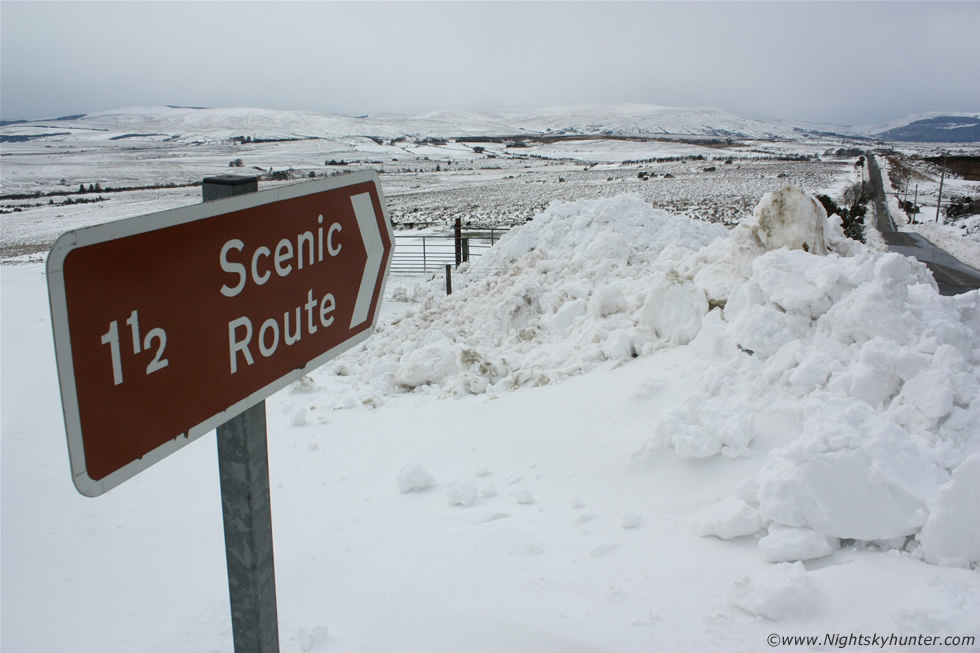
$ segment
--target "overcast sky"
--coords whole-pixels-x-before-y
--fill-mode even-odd
[[[846,124],[872,124],[930,110],[980,112],[980,2],[740,2],[523,2],[16,2],[4,0],[0,3],[0,117],[7,119],[51,117],[135,105],[234,106],[308,110],[346,114],[415,113],[441,109],[503,110],[625,102],[720,108],[746,117]]]

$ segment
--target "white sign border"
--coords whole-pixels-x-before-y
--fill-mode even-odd
[[[64,260],[74,249],[210,218],[258,206],[372,181],[378,194],[393,257],[395,240],[378,172],[366,170],[321,180],[299,183],[130,218],[65,232],[55,242],[49,254],[46,269],[57,368],[62,400],[72,477],[76,489],[85,496],[96,497],[112,489],[247,409],[255,405],[343,352],[361,343],[373,333],[377,324],[381,299],[388,280],[391,256],[381,272],[381,291],[370,327],[197,425],[103,478],[96,480],[89,476],[85,462],[76,380],[74,372],[64,274]],[[365,241],[369,261],[384,254],[382,240],[372,238]]]

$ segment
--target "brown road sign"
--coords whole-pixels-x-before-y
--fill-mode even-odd
[[[258,192],[72,231],[61,236],[50,252],[47,267],[53,328],[73,479],[81,494],[98,496],[369,336],[374,328],[393,249],[392,229],[377,174],[370,171]]]

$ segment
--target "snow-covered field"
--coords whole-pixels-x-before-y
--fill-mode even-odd
[[[95,116],[79,121],[53,121],[50,125],[6,126],[8,138],[49,133],[45,138],[3,144],[3,173],[0,179],[0,258],[7,259],[45,252],[60,233],[74,228],[199,202],[202,178],[225,174],[263,175],[262,187],[369,167],[381,171],[395,226],[444,227],[457,218],[478,226],[521,224],[555,200],[566,201],[638,193],[658,207],[698,219],[732,224],[749,214],[761,195],[789,181],[811,192],[835,193],[848,182],[854,159],[817,156],[840,142],[782,142],[741,140],[726,144],[701,136],[655,140],[602,139],[543,142],[460,142],[421,135],[397,136],[391,126],[380,130],[386,137],[309,135],[311,128],[305,115],[243,117],[223,112],[189,111],[163,122],[153,114],[136,123],[135,115]],[[243,136],[270,142],[241,142]],[[288,179],[267,182],[274,174]]]
[[[381,178],[393,213],[400,222],[439,226],[457,216],[488,223],[531,221],[510,231],[494,248],[456,273],[451,297],[436,279],[390,301],[372,338],[267,401],[280,632],[283,651],[759,651],[785,645],[781,637],[816,637],[806,651],[856,646],[861,635],[875,651],[980,650],[980,292],[942,298],[924,265],[857,245],[809,212],[814,204],[802,193],[778,190],[787,182],[831,196],[854,180],[853,160],[665,162],[628,166],[500,156],[489,158],[417,161],[428,172],[392,171]],[[232,648],[215,443],[206,436],[98,499],[80,497],[70,482],[41,253],[13,258],[15,245],[36,251],[63,229],[198,201],[200,188],[119,192],[99,204],[29,207],[2,216],[7,264],[0,266],[2,392],[0,650],[7,651],[228,651]],[[172,181],[229,172],[224,151],[202,168],[174,164]],[[690,218],[701,206],[730,207],[734,228]],[[46,166],[40,162],[28,177],[41,188]],[[810,215],[810,223],[777,219]],[[90,181],[123,186],[109,176]]]

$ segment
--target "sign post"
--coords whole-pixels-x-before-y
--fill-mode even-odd
[[[233,636],[236,653],[279,653],[279,641],[268,459],[268,447],[265,404],[264,400],[220,425],[216,429],[222,509]],[[203,179],[202,193],[204,202],[258,191],[257,177],[222,176]]]
[[[225,199],[67,232],[57,240],[48,257],[47,272],[56,353],[73,482],[82,495],[99,496],[216,427],[236,651],[278,651],[264,398],[369,337],[375,326],[393,251],[392,229],[377,173],[366,171],[258,192],[241,178],[212,178],[204,187],[205,200],[217,196]]]
[[[229,592],[235,653],[279,653],[279,642],[267,445],[266,414],[264,400],[217,427],[218,455]]]

